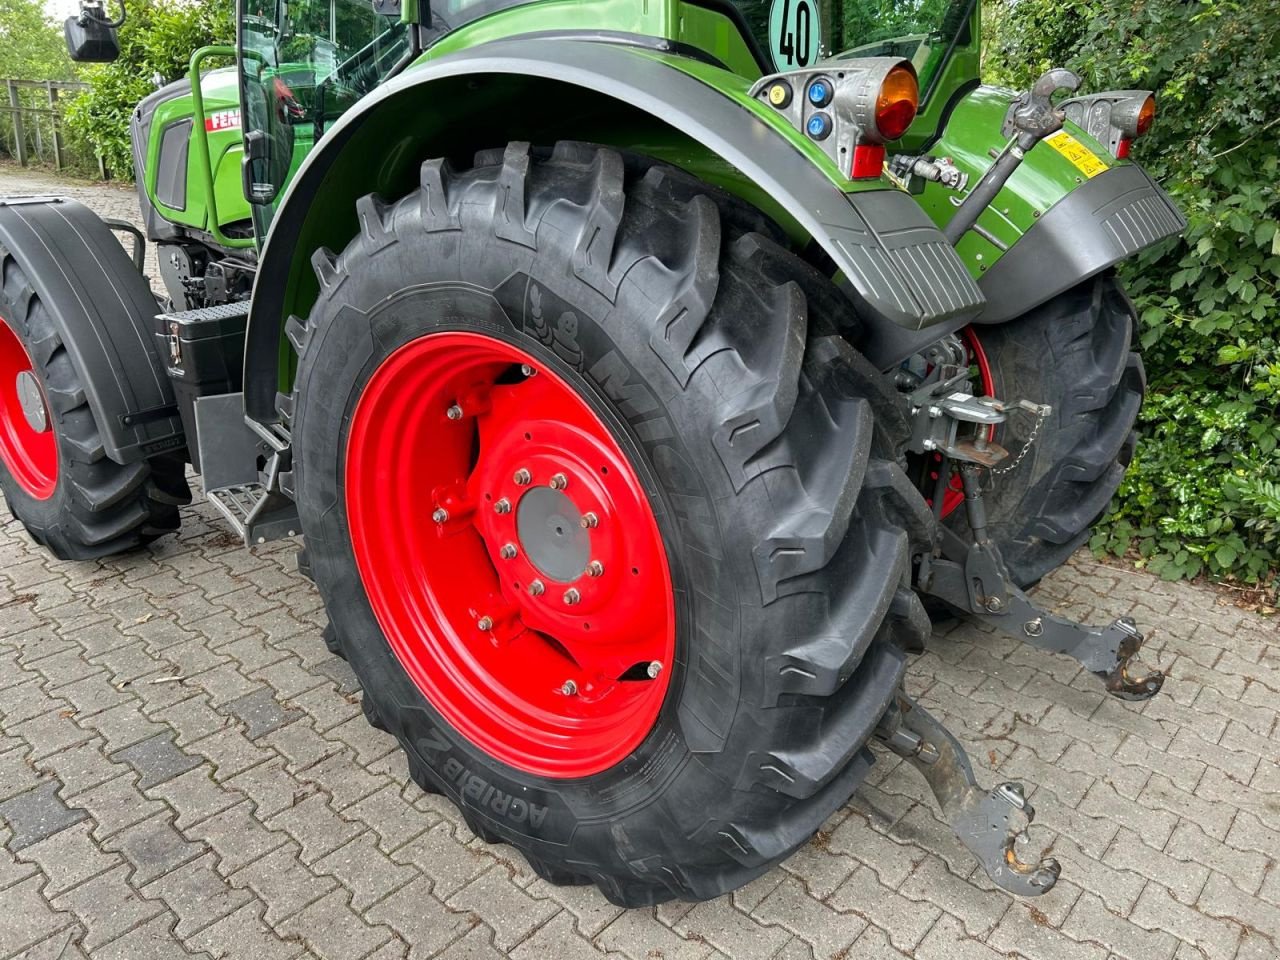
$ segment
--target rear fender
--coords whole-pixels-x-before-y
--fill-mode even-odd
[[[120,464],[137,461],[164,452],[185,450],[186,443],[171,382],[158,349],[154,325],[159,308],[150,287],[107,225],[86,207],[67,198],[0,198],[0,246],[20,262],[36,293],[49,310],[60,337],[85,385],[86,399],[100,429],[106,455]]]
[[[589,40],[530,38],[491,43],[424,63],[389,82],[338,121],[312,151],[284,194],[264,246],[249,322],[244,383],[248,415],[263,423],[277,422],[276,392],[287,387],[290,352],[280,333],[288,315],[306,315],[317,294],[310,255],[323,245],[340,251],[357,231],[356,200],[371,191],[392,199],[417,188],[422,160],[443,156],[465,164],[476,150],[523,140],[543,144],[568,138],[616,145],[693,168],[716,166],[720,185],[781,215],[801,247],[809,239],[826,253],[847,281],[847,290],[860,319],[871,328],[936,329],[935,338],[970,321],[983,303],[981,294],[943,238],[911,197],[885,183],[867,191],[823,168],[756,110],[746,93],[750,83],[725,71],[715,71],[718,85],[690,69],[680,69],[680,57]]]
[[[1001,192],[955,249],[986,295],[988,303],[976,322],[988,325],[1008,321],[1123,260],[1186,229],[1185,218],[1162,189],[1137,164],[1116,158],[1081,128],[1069,122],[1064,127],[1067,151],[1056,149],[1052,137],[1031,149]],[[927,151],[934,157],[950,157],[974,184],[993,162],[992,152],[1004,148],[1001,125],[1014,93],[983,86],[963,97],[952,110],[942,137]],[[918,198],[931,219],[941,228],[953,217],[960,195],[939,185],[928,184]],[[1078,163],[1066,154],[1079,149]]]

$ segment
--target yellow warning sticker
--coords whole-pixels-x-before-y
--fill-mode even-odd
[[[1088,147],[1075,138],[1065,130],[1060,130],[1047,137],[1044,141],[1068,160],[1086,177],[1091,178],[1109,169],[1108,164],[1102,160]]]

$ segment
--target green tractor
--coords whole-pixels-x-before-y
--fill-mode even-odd
[[[476,835],[517,846],[541,876],[560,884],[593,884],[622,906],[714,897],[752,880],[797,849],[856,791],[880,751],[901,755],[926,778],[946,818],[998,886],[1028,896],[1053,887],[1059,865],[1016,844],[1034,814],[1019,783],[982,789],[959,742],[903,690],[909,654],[924,649],[934,616],[961,616],[1077,660],[1117,697],[1146,699],[1164,679],[1136,660],[1143,636],[1130,620],[1092,628],[1049,614],[1023,592],[1077,549],[1113,494],[1130,458],[1145,374],[1132,344],[1134,313],[1111,268],[1185,227],[1183,217],[1127,152],[1155,113],[1145,90],[1071,95],[1078,79],[1057,69],[1022,93],[979,85],[980,5],[974,0],[435,0],[239,0],[236,47],[195,51],[190,76],[139,103],[132,125],[143,233],[60,198],[0,199],[0,480],[13,515],[59,559],[86,560],[137,548],[177,528],[192,473],[248,546],[291,535],[331,617],[325,640],[360,676],[368,720],[399,738],[414,781],[455,801]],[[111,59],[121,21],[92,0],[66,26],[73,58]],[[165,294],[158,298],[142,272],[144,244],[154,244]]]

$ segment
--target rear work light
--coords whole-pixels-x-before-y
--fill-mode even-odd
[[[764,77],[752,87],[750,94],[770,106],[829,156],[852,179],[878,178],[884,169],[885,143],[901,138],[915,119],[919,97],[918,78],[910,62],[902,58],[880,57],[821,61],[809,69]]]
[[[1129,156],[1133,141],[1147,134],[1155,121],[1156,103],[1153,92],[1144,90],[1117,90],[1092,94],[1063,101],[1061,105],[1068,120],[1085,129],[1088,134],[1105,146],[1115,157],[1123,159]]]

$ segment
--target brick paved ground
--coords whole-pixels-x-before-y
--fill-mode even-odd
[[[1063,611],[1099,622],[1127,613],[1155,630],[1150,659],[1173,672],[1160,698],[1138,707],[1109,699],[1067,659],[1040,654],[971,627],[954,628],[912,665],[910,688],[964,740],[984,781],[1023,778],[1065,870],[1056,890],[1035,902],[1019,902],[991,887],[949,833],[912,772],[882,755],[868,786],[789,862],[747,888],[715,902],[622,912],[589,888],[557,889],[535,878],[514,850],[472,838],[453,807],[413,786],[391,738],[366,726],[354,677],[320,642],[325,616],[312,586],[295,572],[292,542],[244,551],[202,504],[185,511],[183,531],[142,554],[99,563],[60,564],[41,554],[0,506],[0,958],[152,958],[200,956],[247,958],[588,958],[864,958],[1219,960],[1280,957],[1280,651],[1275,624],[1222,605],[1213,592],[1097,565],[1084,556],[1046,580],[1038,596]],[[69,187],[0,167],[0,193],[63,189],[116,216],[135,215],[133,194],[106,186]]]

